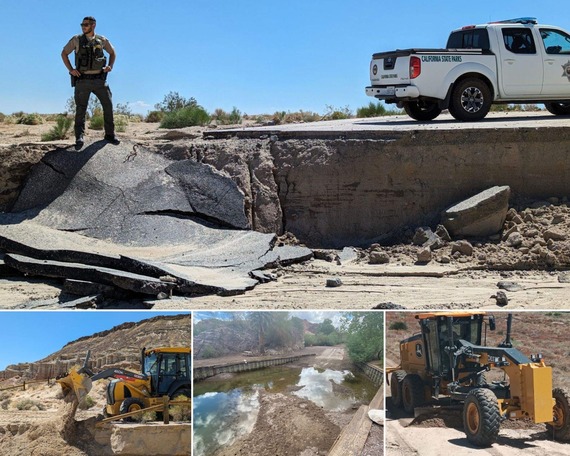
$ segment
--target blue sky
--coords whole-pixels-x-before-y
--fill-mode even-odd
[[[154,317],[158,315],[174,315],[188,312],[120,311],[1,311],[0,319],[0,370],[5,369],[7,365],[40,360],[58,350],[68,343],[81,337],[90,335],[108,329],[126,322],[136,322]]]
[[[273,1],[269,0],[201,0],[171,1],[133,0],[85,2],[62,0],[3,0],[0,18],[0,39],[3,59],[0,89],[0,112],[7,114],[17,111],[48,113],[61,112],[72,93],[67,72],[60,58],[61,48],[75,34],[80,33],[79,23],[85,15],[94,15],[98,22],[96,31],[110,39],[117,51],[117,62],[109,80],[115,103],[129,103],[135,112],[146,113],[171,90],[187,98],[193,97],[210,112],[219,107],[228,111],[235,106],[243,113],[256,114],[303,110],[324,113],[327,106],[348,107],[354,111],[372,100],[364,94],[371,54],[378,51],[414,47],[443,47],[451,30],[465,25],[523,16],[537,16],[540,22],[570,29],[570,3],[558,0],[503,2],[480,0],[472,7],[449,0],[394,2],[375,0],[323,0],[319,1],[301,0]]]

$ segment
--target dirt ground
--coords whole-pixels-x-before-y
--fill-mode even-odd
[[[217,451],[214,456],[318,456],[327,454],[342,430],[350,421],[357,409],[344,412],[329,412],[309,401],[290,394],[279,393],[275,394],[262,393],[260,397],[260,411],[253,432],[238,439],[232,444]],[[312,366],[319,369],[345,369],[352,366],[342,347],[314,347],[306,350],[318,353],[317,357],[306,361],[302,360],[290,366]],[[383,455],[383,428],[374,424],[361,455]],[[202,360],[200,362],[210,361],[208,364],[220,364],[240,360],[244,357],[225,357],[220,359]]]

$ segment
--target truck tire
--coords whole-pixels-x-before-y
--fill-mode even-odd
[[[488,86],[483,80],[476,78],[470,78],[457,82],[451,94],[449,111],[457,120],[464,121],[477,121],[483,119],[489,112],[492,102],[491,92]]]
[[[396,408],[401,408],[403,404],[402,401],[402,387],[403,381],[406,376],[406,372],[401,370],[397,370],[392,373],[391,378],[390,387],[392,403]]]
[[[497,397],[491,390],[483,388],[476,388],[469,392],[464,403],[463,414],[463,420],[464,428],[468,441],[475,445],[482,447],[490,447],[497,439],[500,426],[500,414]]]
[[[120,407],[120,414],[122,414],[144,409],[144,404],[142,400],[138,398],[130,397],[123,400]],[[131,422],[134,421],[138,421],[135,417],[132,416],[123,418],[123,421]]]
[[[551,113],[555,115],[570,115],[570,103],[551,102],[553,103],[546,103],[544,104],[546,109]]]
[[[408,374],[404,379],[402,386],[402,397],[403,407],[406,412],[410,414],[413,414],[415,408],[424,404],[424,384],[420,377],[416,374]]]
[[[553,397],[556,402],[553,409],[554,421],[552,424],[547,424],[547,430],[553,436],[555,440],[564,441],[570,441],[570,395],[567,390],[560,388],[555,388],[553,391]]]
[[[419,121],[430,121],[438,117],[442,110],[439,107],[437,102],[429,101],[408,101],[403,103],[403,107],[406,113],[412,118]]]

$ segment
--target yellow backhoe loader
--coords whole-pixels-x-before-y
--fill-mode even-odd
[[[113,378],[107,386],[106,395],[107,402],[104,412],[105,416],[113,416],[138,410],[162,403],[162,397],[166,395],[173,399],[183,395],[191,399],[192,380],[191,361],[191,349],[186,348],[163,347],[151,349],[143,348],[141,354],[141,372],[137,373],[118,368],[110,368],[95,374],[89,367],[90,352],[88,350],[83,366],[79,368],[75,367],[63,376],[57,379],[62,388],[64,396],[71,393],[75,394],[80,402],[86,396],[91,389],[93,382],[100,379]]]
[[[496,330],[495,316],[487,316],[485,312],[433,312],[416,314],[422,332],[400,342],[400,366],[387,369],[393,405],[413,414],[415,408],[444,398],[463,404],[463,425],[468,440],[475,445],[484,447],[492,445],[497,439],[501,422],[506,419],[528,419],[535,423],[543,423],[556,440],[570,441],[570,395],[565,389],[553,388],[552,368],[546,365],[541,354],[528,357],[512,346],[511,339],[512,313],[507,316],[506,338],[496,347],[486,346],[487,329]],[[488,382],[485,373],[494,368],[504,371],[503,380]]]

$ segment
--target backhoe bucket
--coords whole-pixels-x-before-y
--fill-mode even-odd
[[[61,385],[64,397],[66,397],[70,392],[74,393],[80,403],[87,395],[92,387],[92,381],[87,375],[79,373],[75,368],[73,368],[68,375],[62,378],[55,380]]]

